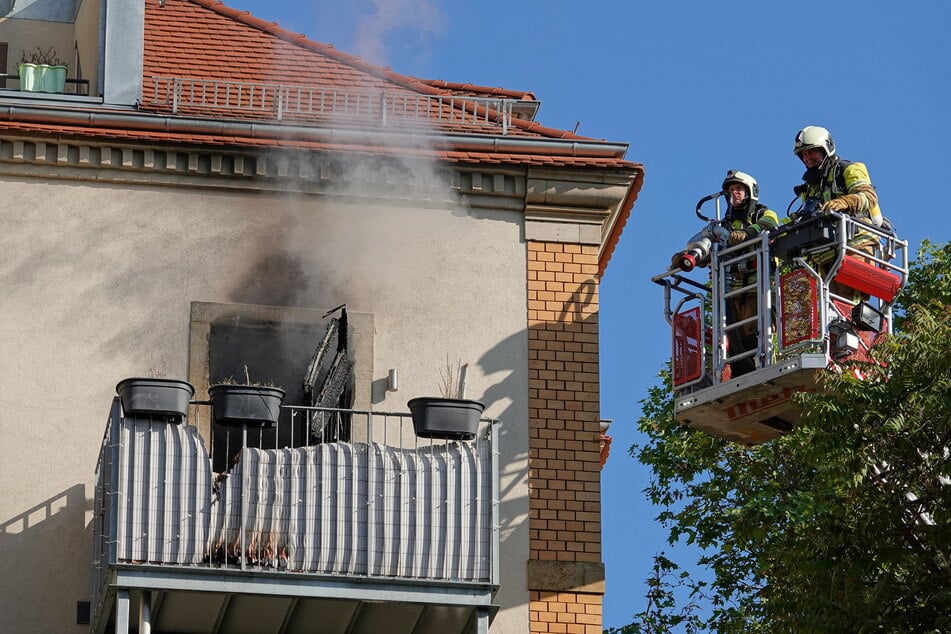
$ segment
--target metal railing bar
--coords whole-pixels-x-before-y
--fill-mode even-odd
[[[307,116],[322,115],[350,117],[378,122],[382,126],[389,126],[391,117],[402,121],[417,120],[467,124],[490,127],[500,126],[502,134],[508,134],[514,111],[514,100],[504,99],[438,95],[393,95],[383,91],[351,90],[330,90],[294,85],[155,76],[152,79],[154,89],[153,105],[170,106],[174,115],[183,107],[199,107],[271,114],[278,122],[289,114]],[[379,114],[375,109],[378,103]]]

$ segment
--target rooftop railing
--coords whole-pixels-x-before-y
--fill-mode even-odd
[[[279,427],[266,430],[248,425],[226,429],[207,444],[195,425],[170,423],[162,419],[124,418],[117,399],[110,412],[97,467],[95,497],[93,606],[97,605],[113,566],[158,566],[183,571],[212,568],[262,573],[321,575],[338,580],[375,578],[440,581],[493,585],[498,581],[499,501],[498,421],[483,419],[473,441],[426,440],[415,436],[409,414],[321,408],[285,407]],[[213,454],[228,456],[223,471],[213,471]]]
[[[154,76],[152,80],[152,106],[171,109],[172,114],[200,111],[206,111],[278,121],[347,122],[373,123],[382,127],[417,123],[438,124],[458,124],[490,128],[507,135],[512,119],[515,100],[500,98],[483,98],[464,96],[439,96],[380,91],[344,90],[272,83],[254,83],[215,79],[202,79]]]

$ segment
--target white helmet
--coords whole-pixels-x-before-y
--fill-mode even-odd
[[[819,148],[823,150],[828,158],[835,156],[835,144],[833,138],[826,128],[815,126],[807,126],[800,131],[796,136],[793,149],[795,154],[801,158],[801,154],[804,150],[812,148]]]
[[[723,192],[727,193],[728,186],[733,183],[738,183],[744,185],[747,190],[749,204],[754,206],[758,203],[759,190],[757,181],[749,174],[736,170],[729,170],[727,175],[721,186]]]

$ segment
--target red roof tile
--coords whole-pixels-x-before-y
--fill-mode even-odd
[[[144,86],[143,108],[162,112],[162,107],[153,105],[155,93],[153,77],[182,77],[200,79],[223,79],[254,84],[279,83],[341,90],[431,96],[447,96],[465,94],[525,99],[535,97],[529,93],[421,79],[397,73],[337,50],[332,45],[317,42],[241,11],[228,7],[218,0],[191,0],[161,3],[157,0],[146,0]],[[566,131],[547,127],[535,122],[513,120],[509,134],[581,140],[588,138]],[[450,124],[448,130],[485,134],[486,130],[477,126]],[[439,108],[433,100],[431,108]],[[440,129],[448,129],[441,122]]]

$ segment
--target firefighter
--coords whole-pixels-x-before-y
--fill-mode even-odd
[[[757,181],[749,174],[736,170],[729,170],[721,186],[722,195],[727,199],[728,207],[725,217],[714,230],[712,225],[692,238],[687,251],[679,252],[673,256],[671,263],[673,269],[690,270],[694,265],[705,266],[709,263],[709,251],[715,238],[714,231],[722,232],[723,240],[729,246],[738,245],[778,226],[778,216],[775,212],[759,202],[759,189]],[[725,304],[726,326],[758,315],[758,297],[755,289],[731,297]],[[753,320],[728,332],[729,356],[758,348],[757,321]],[[755,257],[731,266],[726,273],[733,279],[730,288],[735,289],[754,284],[756,280]],[[732,377],[751,372],[755,367],[755,357],[748,357],[731,363]],[[702,246],[694,250],[689,247]]]
[[[754,238],[777,227],[779,222],[777,213],[759,202],[759,189],[757,181],[751,175],[735,170],[730,170],[722,184],[722,189],[727,199],[728,209],[723,224],[730,232],[727,245],[733,246]],[[731,298],[726,304],[726,321],[727,325],[757,316],[759,309],[759,302],[755,288]],[[731,356],[758,348],[758,323],[755,319],[728,332],[729,354]],[[756,283],[755,260],[751,259],[746,265],[738,264],[727,273],[732,274],[734,289]],[[755,356],[738,360],[730,364],[732,376],[739,376],[755,369]]]
[[[807,126],[798,132],[795,139],[793,151],[806,167],[802,183],[794,188],[806,211],[818,207],[819,213],[826,215],[836,212],[848,214],[858,220],[877,227],[882,227],[885,221],[878,203],[878,197],[864,163],[847,161],[837,155],[834,141],[827,129],[817,126]],[[873,256],[879,245],[879,240],[870,232],[860,231],[848,242],[851,247]],[[858,296],[851,290],[832,282],[829,290],[835,294],[854,299]],[[821,272],[825,276],[827,262],[818,262]]]
[[[884,218],[878,205],[878,198],[864,163],[847,161],[837,156],[833,138],[827,129],[817,126],[807,126],[798,133],[795,139],[793,151],[806,167],[802,184],[794,189],[804,204],[814,200],[822,214],[837,212],[845,213],[880,228]]]
[[[758,236],[764,231],[770,231],[779,225],[778,216],[775,212],[759,202],[759,189],[757,181],[750,175],[736,170],[730,170],[722,184],[723,191],[729,204],[724,224],[731,231],[728,243],[731,247],[744,241]]]

